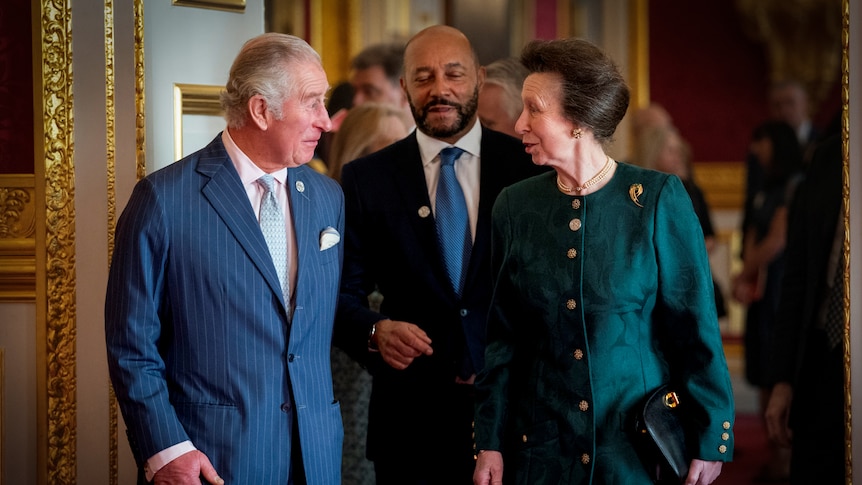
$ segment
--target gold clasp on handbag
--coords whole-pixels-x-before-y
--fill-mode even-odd
[[[675,408],[679,405],[679,400],[678,395],[672,391],[667,393],[664,397],[664,406],[672,409]]]

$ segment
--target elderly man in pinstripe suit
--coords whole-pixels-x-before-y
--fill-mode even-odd
[[[323,101],[329,87],[318,54],[299,38],[270,32],[246,42],[234,62],[222,100],[228,127],[203,149],[139,181],[118,224],[106,300],[106,336],[110,374],[127,427],[130,445],[140,468],[140,479],[160,483],[207,483],[282,484],[340,484],[342,429],[339,405],[333,397],[329,353],[342,260],[343,196],[338,184],[303,165],[310,160],[321,134],[332,128]],[[261,229],[265,211],[274,224],[275,244]]]

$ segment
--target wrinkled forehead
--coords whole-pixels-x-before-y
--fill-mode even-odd
[[[477,67],[469,41],[463,36],[446,33],[438,33],[434,34],[430,33],[422,36],[418,36],[410,41],[405,50],[404,66],[405,72],[410,73],[419,70],[433,68],[461,66],[465,68],[473,69]]]

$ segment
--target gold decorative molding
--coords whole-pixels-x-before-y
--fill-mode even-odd
[[[74,206],[72,28],[70,2],[59,0],[43,0],[34,11],[34,40],[34,59],[35,107],[42,112],[34,124],[36,189],[38,211],[44,210],[45,218],[37,217],[36,240],[37,281],[36,302],[37,361],[39,380],[37,391],[37,463],[39,467],[38,484],[74,484],[77,478],[76,439],[76,372],[75,213]]]
[[[701,162],[693,164],[694,180],[704,193],[705,198],[711,209],[742,209],[745,201],[745,167],[743,162]]]
[[[850,33],[850,0],[842,0],[841,10],[842,14],[841,31],[841,97],[842,101],[841,122],[841,130],[843,165],[842,184],[844,239],[843,243],[844,267],[844,315],[843,346],[844,390],[845,479],[847,485],[853,485],[852,440],[852,395],[850,313],[850,264],[851,260],[850,247],[850,175],[849,171],[850,109],[850,59],[849,55]]]
[[[115,85],[114,14],[114,0],[104,0],[105,65],[106,105],[106,164],[107,186],[107,262],[109,266],[114,244],[114,236],[116,224],[116,138],[115,123],[116,119],[115,98]],[[119,468],[117,421],[117,409],[115,405],[116,399],[110,382],[108,378],[109,401],[108,412],[108,473],[109,485],[118,485]]]
[[[238,13],[243,13],[246,5],[246,0],[172,0],[172,5],[178,6],[195,7],[226,11]]]
[[[35,178],[33,174],[0,174],[0,301],[35,301],[35,283],[36,277],[35,246],[36,207]]]
[[[222,116],[223,112],[220,102],[220,94],[225,88],[220,86],[176,83],[174,87],[174,108],[173,112],[174,122],[174,156],[176,161],[183,157],[183,115],[192,115]]]

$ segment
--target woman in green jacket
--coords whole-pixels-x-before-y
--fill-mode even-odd
[[[679,391],[682,406],[692,410],[686,418],[687,450],[691,459],[685,483],[706,485],[714,481],[732,454],[733,396],[717,320],[710,269],[700,226],[687,193],[677,177],[616,162],[604,150],[628,106],[629,90],[612,61],[592,43],[576,39],[531,42],[520,58],[531,72],[522,89],[524,109],[515,127],[534,163],[555,169],[512,186],[500,193],[493,210],[492,262],[496,276],[494,296],[489,316],[486,364],[477,381],[478,400],[475,425],[477,460],[474,484],[652,484],[654,471],[643,464],[635,445],[632,421],[636,406],[648,393],[669,382]]]

